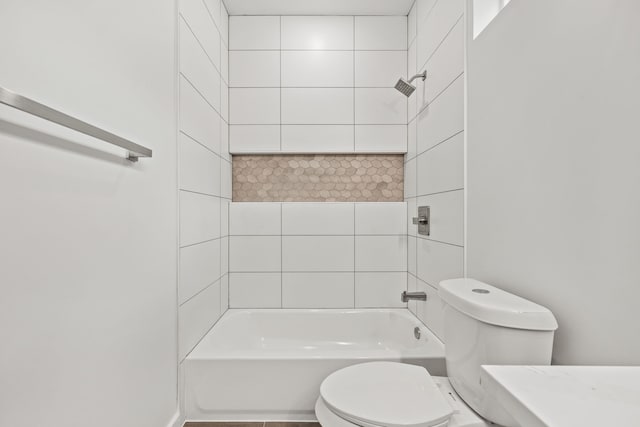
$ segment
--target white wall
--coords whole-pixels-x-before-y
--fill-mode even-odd
[[[405,153],[406,147],[407,99],[392,87],[406,71],[406,17],[322,16],[232,16],[230,23],[230,83],[231,149],[232,153],[259,153],[386,152]]]
[[[230,210],[230,302],[232,308],[334,308],[407,307],[400,300],[400,295],[407,285],[406,226],[406,203],[322,203],[231,203]]]
[[[465,33],[464,0],[418,0],[411,9],[408,19],[408,76],[427,70],[427,81],[417,80],[417,89],[409,100],[408,150],[405,159],[405,199],[408,205],[408,287],[410,291],[425,291],[428,296],[427,302],[410,302],[409,309],[443,340],[442,321],[442,303],[437,294],[437,287],[441,280],[463,276],[464,170],[464,42]],[[431,206],[431,236],[425,236],[417,234],[417,226],[412,224],[411,218],[417,216],[417,206]]]
[[[637,23],[640,7],[638,1],[512,0],[469,47],[469,167],[468,274],[549,307],[557,317],[560,325],[555,341],[554,362],[562,364],[639,364],[640,358],[638,301],[640,297],[640,214],[638,120],[640,116],[640,28]]]
[[[227,66],[228,48],[228,14],[221,0],[181,0],[179,22],[179,133],[178,137],[179,203],[180,238],[178,299],[179,305],[179,361],[183,359],[212,327],[228,307],[228,208],[231,195],[231,166],[228,148],[228,70]]]
[[[80,1],[4,0],[0,6],[0,85],[152,148],[154,157],[133,164],[124,159],[124,151],[4,106],[0,108],[0,191],[3,198],[0,213],[0,285],[2,292],[0,299],[0,426],[118,426],[155,427],[168,425],[177,409],[176,370],[176,135],[175,112],[175,5],[173,1]]]

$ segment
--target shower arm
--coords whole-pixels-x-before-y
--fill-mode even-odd
[[[423,82],[424,80],[425,82],[427,74],[426,70],[421,73],[417,74],[413,76],[409,79],[408,83],[412,83],[416,78],[421,77]]]

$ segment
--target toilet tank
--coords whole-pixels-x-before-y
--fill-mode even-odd
[[[444,303],[444,332],[446,367],[450,383],[468,405],[486,419],[506,427],[517,426],[514,420],[506,413],[495,399],[484,391],[480,382],[480,365],[549,365],[551,360],[554,332],[557,328],[557,323],[552,313],[546,308],[522,298],[476,280],[467,278],[441,281],[438,293]]]

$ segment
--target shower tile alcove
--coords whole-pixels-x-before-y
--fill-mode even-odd
[[[407,307],[399,299],[400,292],[407,289],[407,213],[405,200],[404,155],[407,151],[407,98],[394,89],[395,82],[407,73],[407,16],[233,16],[230,21],[229,68],[230,132],[229,150],[232,155],[232,202],[229,208],[229,234],[230,308],[342,308]]]
[[[286,201],[308,202],[315,201],[338,202],[395,202],[403,200],[404,179],[403,174],[403,155],[376,154],[372,155],[339,155],[309,155],[251,155],[233,156],[233,202],[265,202]]]

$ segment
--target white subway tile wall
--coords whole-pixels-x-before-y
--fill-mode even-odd
[[[255,153],[259,153],[263,152],[267,153],[279,150],[281,138],[281,125],[233,125],[230,130],[230,139],[242,146],[248,151]]]
[[[355,275],[355,299],[357,307],[368,308],[376,308],[380,307],[395,308],[402,308],[408,306],[402,302],[400,296],[403,291],[407,290],[407,272],[357,272]]]
[[[230,274],[230,286],[229,290],[230,304],[231,308],[252,308],[256,307],[265,308],[280,308],[282,299],[281,290],[282,275],[280,272],[240,273],[235,272]]]
[[[179,122],[178,151],[179,219],[180,223],[178,295],[179,299],[178,320],[179,324],[178,335],[180,362],[188,354],[227,309],[229,304],[228,251],[229,204],[231,196],[231,170],[229,149],[228,102],[228,14],[221,0],[181,0],[179,20]]]
[[[388,88],[391,84],[396,82],[400,76],[406,75],[407,50],[395,51],[355,51],[355,85],[358,87],[375,87]]]
[[[352,51],[282,51],[282,87],[302,88],[309,87],[325,87],[330,88],[353,87],[354,77],[354,57]]]
[[[400,300],[400,293],[407,288],[407,268],[406,203],[332,203],[328,202],[310,203],[289,203],[264,202],[260,203],[230,203],[230,301],[233,308],[249,307],[262,308],[338,308],[361,307],[407,307]]]
[[[403,16],[355,16],[355,50],[407,50],[407,17]]]
[[[229,108],[232,125],[262,124],[279,124],[281,115],[280,94],[280,90],[273,88],[230,88]],[[233,134],[231,134],[231,144],[233,147]]]
[[[355,101],[358,106],[355,112],[355,124],[396,125],[400,124],[407,125],[407,99],[394,88],[356,88],[355,93]]]
[[[416,92],[408,100],[408,149],[405,158],[405,196],[408,218],[408,290],[413,291],[425,291],[429,297],[426,302],[411,302],[407,307],[443,340],[442,314],[443,304],[437,293],[439,281],[451,278],[462,277],[464,273],[464,67],[464,0],[437,1],[433,0],[417,0],[408,17],[408,46],[407,74],[411,76],[427,69],[428,77],[424,84],[419,78]],[[417,206],[431,206],[431,236],[419,235],[410,218],[417,216]]]
[[[309,273],[283,273],[282,278],[282,307],[313,308],[321,307],[328,308],[350,308],[354,307],[354,274],[351,272],[334,273],[336,272],[313,272]]]
[[[281,88],[282,111],[281,116],[283,125],[344,125],[353,123],[354,97],[353,90],[346,88]]]
[[[407,17],[398,16],[355,17],[349,16],[232,16],[230,22],[230,151],[238,154],[265,153],[405,153],[407,149],[407,98],[393,88],[398,79],[406,75],[407,53]]]
[[[407,125],[355,125],[355,143],[356,151],[372,153],[383,153],[389,151],[395,146],[398,152],[402,152],[406,149],[407,133]]]
[[[283,16],[281,19],[281,41],[283,50],[353,50],[354,46],[353,42],[354,38],[354,18],[349,16]]]
[[[280,17],[276,16],[234,16],[229,18],[229,50],[280,50]]]
[[[282,262],[282,239],[278,236],[235,236],[231,235],[229,239],[229,267],[231,272],[275,272],[281,270]],[[235,222],[232,214],[231,219],[231,223]]]
[[[354,127],[350,125],[285,125],[281,127],[281,147],[283,152],[292,153],[330,153],[348,151],[353,147],[354,135]]]
[[[229,51],[229,64],[230,86],[236,88],[252,87],[277,88],[280,86],[280,51]]]

